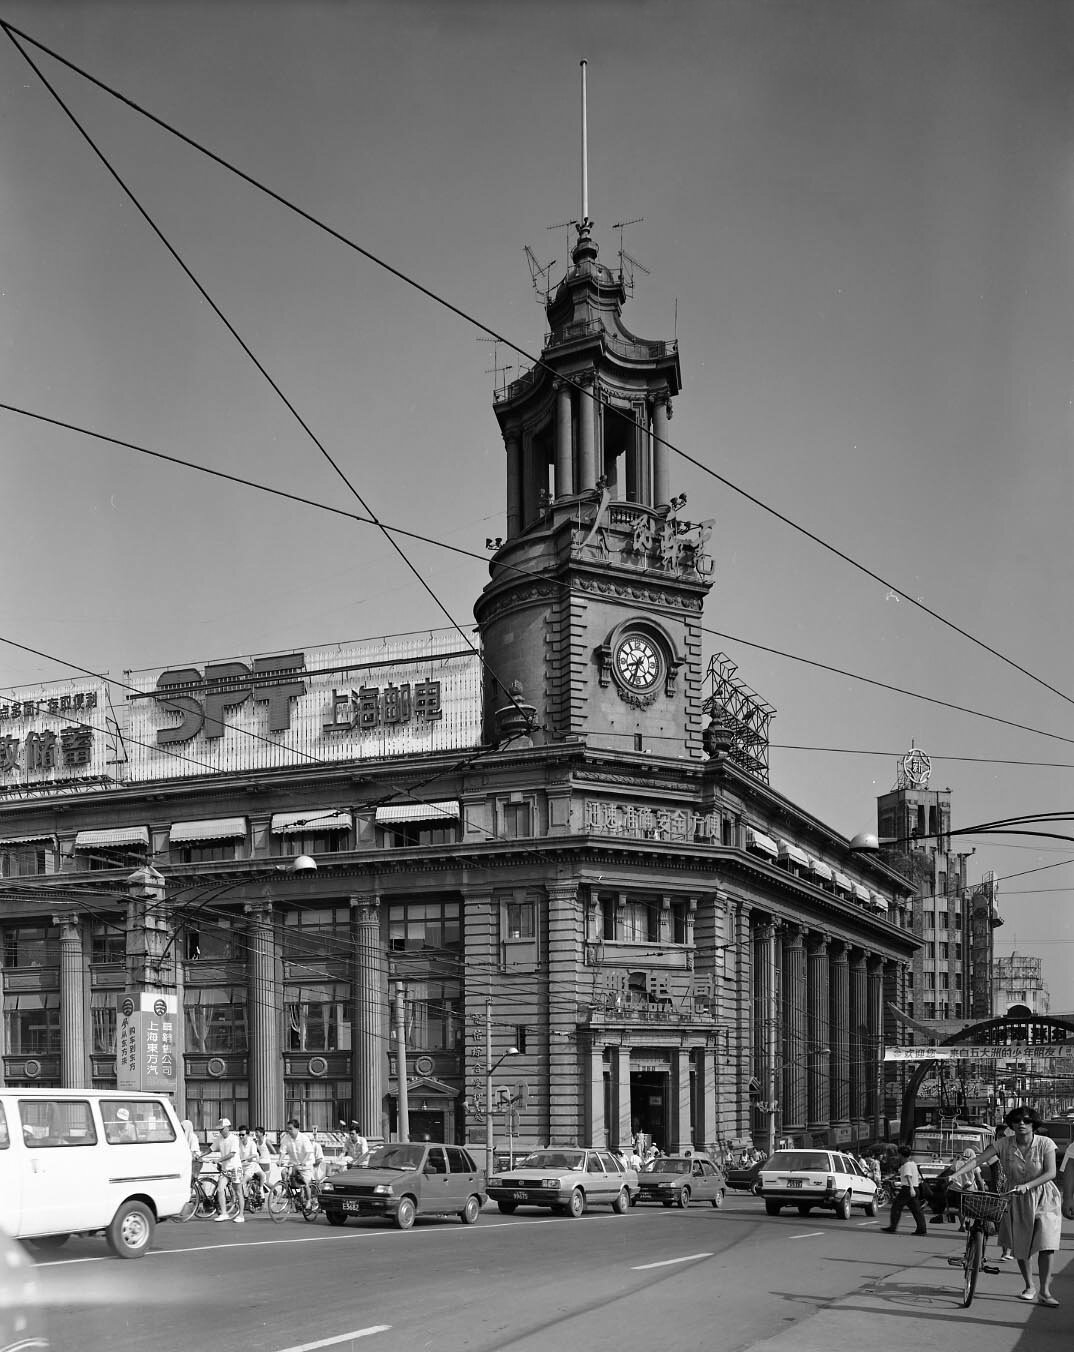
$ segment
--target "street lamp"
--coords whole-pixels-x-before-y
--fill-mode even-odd
[[[493,1092],[493,1074],[504,1061],[510,1057],[519,1055],[519,1049],[511,1045],[495,1063],[491,1063],[491,1049],[488,1050],[486,1077],[485,1112],[486,1118],[486,1180],[493,1175],[494,1155],[494,1126],[492,1096]]]

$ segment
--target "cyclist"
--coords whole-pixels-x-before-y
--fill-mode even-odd
[[[258,1153],[258,1161],[267,1188],[274,1181],[273,1170],[277,1162],[275,1150],[267,1138],[266,1132],[263,1126],[253,1128],[253,1137]]]
[[[217,1210],[216,1222],[226,1221],[226,1196],[228,1179],[233,1182],[238,1202],[238,1210],[234,1218],[237,1223],[244,1223],[244,1192],[242,1184],[243,1167],[239,1139],[231,1134],[231,1124],[229,1119],[221,1118],[218,1123],[219,1133],[217,1147],[219,1177],[216,1190]]]
[[[265,1174],[260,1165],[258,1145],[251,1136],[246,1125],[238,1126],[239,1152],[242,1166],[243,1189],[245,1193],[255,1181],[262,1190],[266,1185]]]
[[[292,1118],[286,1123],[286,1130],[280,1146],[281,1163],[289,1165],[301,1180],[304,1206],[309,1206],[312,1201],[312,1184],[316,1160],[312,1140],[301,1130],[299,1120]]]

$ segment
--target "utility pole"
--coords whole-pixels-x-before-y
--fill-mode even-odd
[[[398,982],[396,988],[396,1016],[398,1111],[398,1124],[397,1131],[398,1139],[403,1142],[409,1141],[409,1115],[407,1077],[406,1021],[406,983]]]
[[[493,1042],[492,1001],[491,996],[486,998],[485,1035],[486,1085],[485,1101],[486,1115],[485,1172],[486,1180],[494,1174],[494,1124],[492,1095],[493,1089]]]

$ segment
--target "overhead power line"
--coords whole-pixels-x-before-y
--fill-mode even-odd
[[[559,376],[586,398],[596,400],[596,393],[554,369],[543,360],[449,300],[332,227],[185,133],[46,45],[6,21],[0,20],[0,26],[17,50],[106,165],[105,159],[21,43],[29,44],[257,190],[433,302],[504,345],[534,365]],[[654,432],[653,440],[739,496],[876,583],[906,599],[907,603],[1064,701],[1074,704],[1074,698],[982,639],[969,632],[866,565]],[[107,166],[130,197],[135,200],[113,169]]]

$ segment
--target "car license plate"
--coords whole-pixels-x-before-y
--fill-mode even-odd
[[[801,1188],[803,1185],[803,1180],[791,1178],[792,1179],[788,1179],[788,1188]]]
[[[361,1208],[361,1204],[358,1200],[348,1199],[343,1200],[343,1210],[347,1212],[360,1212]]]
[[[512,1195],[514,1200],[519,1201],[526,1201],[528,1197],[528,1193],[524,1191],[515,1191]]]

